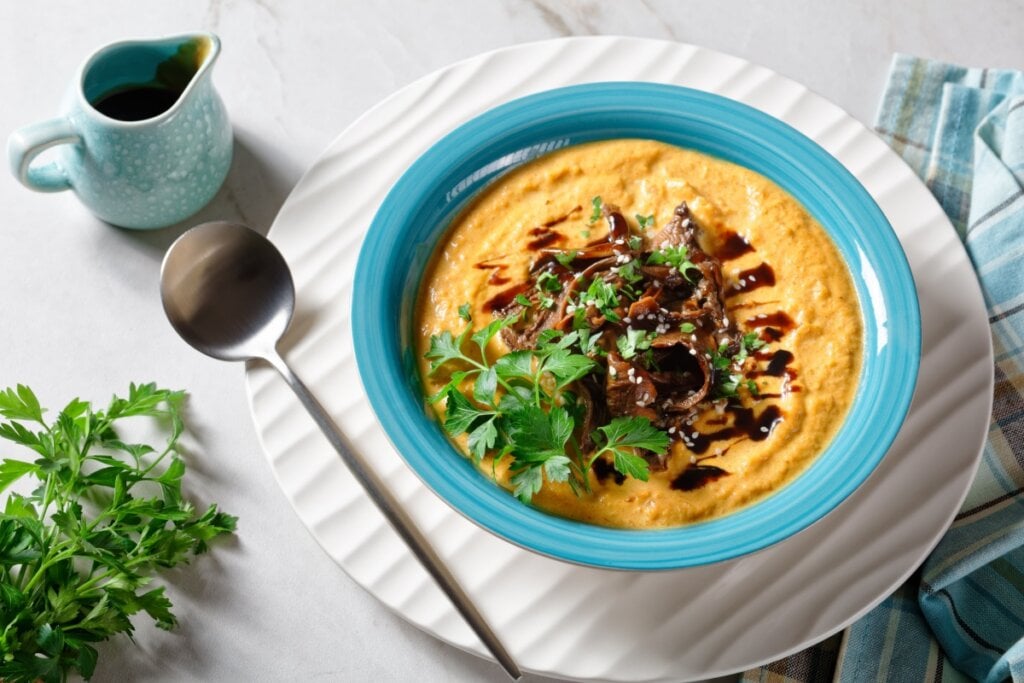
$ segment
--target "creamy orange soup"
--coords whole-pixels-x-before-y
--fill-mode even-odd
[[[673,209],[685,200],[701,228],[703,248],[721,262],[727,312],[741,332],[755,331],[767,344],[758,350],[757,397],[745,395],[729,409],[709,403],[698,412],[684,441],[674,438],[663,470],[652,469],[648,481],[589,473],[592,491],[577,494],[564,484],[547,482],[531,503],[550,513],[598,525],[628,528],[670,527],[725,515],[780,489],[805,469],[831,442],[852,403],[861,366],[862,330],[859,305],[848,269],[826,233],[797,201],[768,179],[748,169],[703,154],[657,142],[628,139],[590,143],[560,150],[516,169],[488,187],[450,227],[425,274],[417,306],[416,341],[425,393],[432,394],[447,382],[446,372],[430,375],[426,354],[431,336],[466,327],[457,309],[467,302],[477,327],[490,321],[494,304],[527,278],[540,248],[579,249],[608,232],[603,222],[590,223],[591,201],[597,195],[618,206],[626,217],[653,215],[658,228],[671,220]],[[481,474],[510,489],[508,457],[495,464],[488,455],[480,464]],[[490,357],[509,352],[499,335],[490,342]],[[453,440],[465,453],[466,435]],[[443,403],[432,406],[443,417]]]

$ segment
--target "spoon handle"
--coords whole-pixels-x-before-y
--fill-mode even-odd
[[[265,358],[283,377],[351,472],[399,535],[449,598],[459,612],[495,658],[513,680],[517,680],[522,676],[518,666],[444,563],[405,511],[373,471],[354,450],[327,412],[281,356],[276,351]]]

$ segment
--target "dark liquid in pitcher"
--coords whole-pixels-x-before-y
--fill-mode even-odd
[[[181,91],[165,87],[149,85],[139,85],[120,88],[100,96],[93,104],[98,111],[111,118],[123,121],[137,121],[155,117],[170,109],[181,95]]]

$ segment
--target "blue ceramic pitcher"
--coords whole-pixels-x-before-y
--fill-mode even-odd
[[[232,130],[226,111],[211,82],[211,71],[220,50],[219,38],[207,32],[153,40],[116,42],[101,49],[84,62],[63,103],[60,117],[22,127],[10,136],[8,150],[12,172],[27,187],[44,193],[72,189],[97,217],[118,226],[141,229],[159,228],[176,223],[195,213],[214,196],[227,175],[232,155]],[[38,153],[57,145],[56,161],[46,164],[32,164]]]

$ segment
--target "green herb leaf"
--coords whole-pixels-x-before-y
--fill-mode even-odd
[[[460,360],[464,358],[461,348],[462,335],[457,340],[450,331],[445,330],[439,335],[431,335],[429,343],[429,348],[424,357],[432,361],[430,365],[430,373],[434,374],[445,364],[451,361]]]
[[[629,327],[626,331],[626,335],[620,335],[616,340],[616,345],[621,356],[627,360],[632,358],[640,352],[651,348],[652,341],[657,338],[657,334],[653,331],[647,331],[640,329],[636,329]]]
[[[653,426],[645,417],[619,417],[613,419],[609,424],[599,429],[605,438],[607,444],[605,449],[628,447],[645,449],[660,455],[665,453],[669,444],[669,439],[667,434]]]
[[[565,267],[569,267],[578,254],[578,250],[571,250],[569,251],[556,253],[555,257],[558,263]]]
[[[696,326],[692,323],[688,322],[683,322],[680,326],[680,331],[685,334],[689,334],[694,332],[696,330]]]
[[[679,271],[682,276],[691,282],[695,281],[691,277],[688,271],[694,270],[700,272],[699,268],[688,259],[688,249],[683,245],[663,247],[656,251],[652,252],[648,258],[647,263],[653,265],[667,265]]]
[[[635,217],[638,223],[639,228],[642,230],[654,225],[654,215],[644,216],[636,213]]]
[[[613,465],[615,469],[623,475],[643,481],[647,481],[649,477],[649,465],[645,459],[632,453],[627,452],[623,450],[616,449],[613,456]]]
[[[602,217],[602,208],[603,204],[601,196],[596,196],[591,199],[592,211],[589,221],[590,225],[596,223]]]
[[[562,290],[562,285],[558,277],[550,271],[543,271],[537,278],[535,286],[538,291],[545,292],[558,292]]]
[[[470,306],[468,303],[464,303],[458,307],[458,314],[460,318],[467,322],[471,322],[472,318],[470,310]]]
[[[489,411],[482,410],[473,405],[460,391],[452,391],[447,395],[444,428],[450,436],[456,436],[471,430],[473,423],[481,417],[488,415]]]
[[[501,357],[495,362],[494,367],[499,377],[504,379],[523,378],[532,378],[534,373],[533,370],[533,355],[530,351],[521,350],[511,352]]]
[[[515,302],[522,306],[527,307],[533,306],[531,300],[523,294],[521,293],[516,295]]]
[[[525,503],[530,503],[534,494],[538,493],[541,489],[543,485],[543,471],[541,465],[533,464],[526,466],[519,470],[512,476],[511,481],[514,487],[513,494],[521,501]]]

